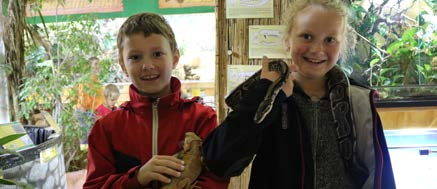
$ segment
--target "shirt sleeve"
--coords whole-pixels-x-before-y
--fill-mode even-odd
[[[204,140],[210,132],[214,130],[217,126],[218,125],[217,121],[217,117],[216,113],[213,109],[209,107],[205,107],[198,116],[198,122],[195,124],[197,125],[195,133],[200,136]],[[221,178],[217,176],[208,170],[204,169],[201,174],[194,183],[195,187],[203,188],[226,189],[228,188],[229,182],[230,179],[226,178]]]
[[[84,189],[111,188],[121,189],[122,188],[145,188],[140,185],[136,177],[139,166],[134,167],[124,173],[116,173],[115,163],[115,159],[111,147],[111,142],[109,138],[106,134],[104,127],[100,123],[102,122],[97,121],[91,131],[88,140],[88,171],[86,180],[83,186]]]
[[[281,106],[274,105],[270,114],[259,125],[255,124],[254,119],[253,119],[258,106],[263,99],[267,91],[267,89],[272,82],[266,79],[262,79],[251,88],[249,90],[246,96],[244,96],[240,103],[239,109],[232,111],[220,125],[212,132],[208,136],[204,141],[202,146],[202,150],[204,158],[204,162],[209,170],[218,176],[227,178],[240,175],[245,168],[249,165],[257,151],[262,141],[262,129],[267,125],[271,124],[274,119],[279,113],[279,107]],[[286,95],[281,90],[276,98],[275,103],[285,101]]]

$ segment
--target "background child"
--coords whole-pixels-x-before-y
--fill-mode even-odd
[[[104,91],[104,95],[105,99],[103,104],[99,105],[96,109],[95,116],[94,115],[95,121],[96,121],[104,116],[117,109],[117,108],[115,105],[117,101],[120,96],[120,92],[118,87],[116,85],[112,84],[108,84],[107,86],[106,84]]]
[[[287,25],[285,42],[291,55],[290,76],[275,100],[273,109],[259,125],[254,124],[254,116],[259,104],[264,98],[270,84],[279,77],[278,73],[268,69],[269,60],[264,56],[260,81],[254,85],[241,101],[240,107],[229,114],[224,122],[211,133],[203,142],[204,161],[209,170],[220,176],[229,177],[239,175],[253,159],[249,188],[324,188],[328,189],[375,188],[393,189],[395,185],[389,156],[380,120],[373,103],[374,91],[358,85],[347,77],[336,64],[340,58],[344,58],[348,55],[347,51],[351,46],[347,37],[348,32],[347,7],[339,0],[295,0],[287,11],[289,15],[285,21]]]
[[[171,176],[179,177],[184,167],[184,162],[172,156],[182,149],[184,138],[186,132],[194,132],[203,139],[217,126],[217,119],[215,111],[211,108],[197,103],[198,98],[190,99],[181,99],[181,82],[176,78],[171,76],[172,71],[178,63],[180,56],[172,29],[161,15],[150,13],[144,13],[130,16],[120,28],[117,40],[117,46],[119,50],[119,63],[122,69],[132,81],[129,91],[130,101],[122,105],[121,110],[112,112],[96,122],[89,135],[88,170],[87,179],[83,188],[134,188],[149,187],[157,188],[157,182],[169,183]],[[205,170],[196,181],[195,187],[219,189],[228,187],[228,180],[216,180],[212,174]]]
[[[86,82],[77,86],[78,90],[78,102],[76,106],[75,114],[78,120],[80,127],[86,132],[81,140],[81,144],[87,144],[87,139],[90,130],[93,125],[95,119],[94,116],[94,111],[98,105],[104,102],[103,90],[103,86],[98,76],[99,71],[100,73],[100,59],[93,56],[88,59],[89,64],[91,68],[91,74],[89,80],[86,80]]]

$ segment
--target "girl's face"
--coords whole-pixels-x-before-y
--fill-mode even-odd
[[[175,68],[179,60],[179,55],[178,51],[172,52],[169,42],[164,36],[156,34],[152,34],[146,38],[142,33],[137,33],[129,36],[125,36],[122,46],[123,47],[122,54],[122,68],[132,81],[134,86],[138,89],[141,94],[154,98],[162,97],[172,92],[170,84],[172,69]]]
[[[342,42],[344,35],[344,25],[342,16],[335,12],[327,9],[319,5],[309,5],[298,13],[295,19],[287,44],[290,48],[292,60],[299,68],[298,74],[302,77],[309,79],[323,78],[328,71],[334,66],[339,58],[340,50],[340,43]]]

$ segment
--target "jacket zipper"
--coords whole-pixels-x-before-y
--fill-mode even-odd
[[[314,130],[315,136],[313,137],[314,143],[313,155],[314,169],[314,188],[317,188],[317,156],[318,138],[318,127],[319,113],[318,106],[320,101],[313,103],[313,107],[315,111],[315,122],[314,126],[315,132]]]
[[[152,156],[158,155],[158,122],[159,118],[158,113],[158,104],[160,99],[158,97],[152,104],[152,141]]]
[[[298,115],[296,118],[298,124],[299,134],[299,139],[300,151],[301,165],[301,189],[304,189],[305,187],[305,175],[306,173],[305,168],[306,170],[305,159],[304,150],[302,135],[302,126],[300,122]]]

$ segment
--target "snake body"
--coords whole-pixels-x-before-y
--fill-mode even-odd
[[[275,71],[279,73],[280,77],[274,81],[272,83],[268,88],[265,96],[263,100],[259,105],[255,113],[254,120],[256,124],[261,123],[270,112],[272,110],[273,104],[275,100],[277,95],[288,78],[289,72],[287,63],[281,60],[275,60],[270,62],[269,63],[269,71]],[[228,96],[225,100],[226,104],[232,109],[234,110],[239,108],[241,100],[252,86],[260,80],[261,70],[259,70],[245,81],[236,87]]]

